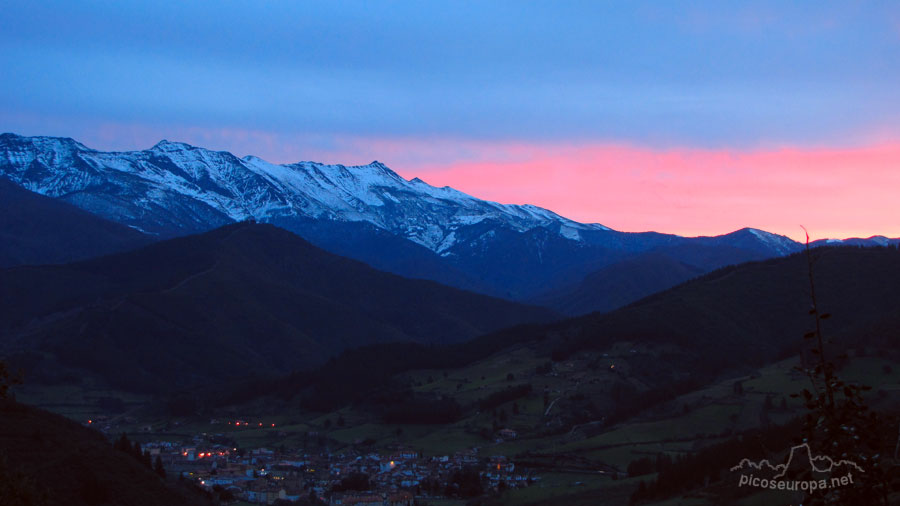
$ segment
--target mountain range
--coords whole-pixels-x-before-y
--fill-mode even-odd
[[[787,254],[798,250],[800,245],[786,237],[748,228],[724,236],[688,238],[668,234],[619,232],[599,224],[582,224],[535,206],[502,204],[481,200],[448,187],[436,188],[417,178],[406,180],[379,162],[361,166],[330,165],[311,162],[277,165],[253,156],[238,157],[232,154],[165,140],[144,151],[104,152],[91,149],[69,138],[29,137],[3,133],[0,137],[0,176],[30,191],[68,203],[104,219],[128,226],[160,240],[204,231],[249,218],[283,227],[330,251],[400,275],[431,280],[508,299],[532,301],[553,299],[563,292],[577,290],[588,275],[649,252],[644,261],[656,259],[685,265],[685,275],[706,272],[721,266]],[[624,291],[640,297],[685,279],[677,276],[647,283],[636,281]],[[577,311],[609,309],[609,300],[596,306],[578,306]],[[615,303],[635,300],[618,296]]]
[[[535,328],[559,360],[589,350],[604,350],[620,342],[642,350],[654,350],[670,359],[650,363],[639,371],[648,383],[653,375],[669,380],[675,376],[708,379],[725,371],[751,370],[776,360],[795,355],[803,348],[803,335],[816,325],[809,313],[811,300],[808,258],[803,252],[790,256],[726,267],[607,313],[594,313]],[[892,350],[895,346],[895,329],[900,319],[900,255],[896,248],[856,248],[835,247],[811,249],[817,303],[820,311],[834,314],[821,326],[835,355],[849,348]],[[658,374],[665,369],[670,369],[672,374]]]
[[[796,385],[794,377],[752,382],[812,357],[803,336],[815,323],[809,314],[810,264],[799,243],[750,227],[715,238],[618,232],[598,224],[581,224],[536,207],[497,204],[398,175],[380,163],[351,167],[304,162],[284,166],[165,141],[146,151],[103,153],[68,139],[3,135],[0,147],[0,360],[24,372],[29,387],[41,392],[100,391],[151,399],[140,412],[181,416],[267,412],[286,417],[297,430],[317,429],[328,438],[363,427],[373,437],[353,440],[366,446],[408,441],[460,445],[483,441],[517,451],[522,462],[566,464],[555,452],[593,452],[634,428],[644,451],[648,436],[668,445],[672,432],[652,427],[679,426],[693,446],[732,434],[749,422],[763,424],[792,414],[786,399],[777,410],[766,408]],[[834,315],[821,321],[828,358],[839,370],[869,367],[876,382],[893,376],[900,311],[900,240],[879,237],[815,242],[811,252],[818,308]],[[190,502],[185,493],[107,452],[75,425],[11,402],[5,409],[13,438],[1,442],[22,474],[59,497],[96,492],[143,498],[145,504]],[[52,461],[74,451],[104,454],[100,468],[47,468],[64,479],[42,483],[46,445],[53,445]],[[514,442],[496,439],[503,423],[518,433]],[[878,399],[889,399],[893,390],[879,387]],[[294,430],[277,435],[282,442],[300,434]],[[617,465],[632,472],[627,455]],[[87,446],[71,446],[74,438],[85,438]]]
[[[545,364],[543,372],[517,370],[528,377],[548,371],[566,371],[574,379],[557,405],[563,413],[576,414],[592,403],[610,423],[672,397],[719,381],[757,375],[760,369],[785,358],[800,357],[806,341],[802,336],[816,325],[809,313],[810,299],[807,257],[802,253],[723,268],[607,313],[595,313],[548,323],[523,325],[494,332],[465,342],[441,348],[440,354],[417,345],[377,345],[361,350],[350,350],[313,374],[291,376],[264,388],[244,388],[258,396],[274,390],[284,395],[307,395],[311,406],[327,404],[332,408],[370,396],[371,390],[400,381],[409,370],[445,370],[451,378],[467,377],[473,370],[516,369],[516,360],[507,357],[534,356],[532,363]],[[900,252],[895,248],[831,248],[812,250],[818,309],[834,315],[821,323],[830,359],[841,368],[845,351],[858,356],[896,357],[896,330],[900,320]],[[377,356],[377,366],[365,367]]]
[[[252,156],[242,157],[165,140],[145,151],[104,152],[91,149],[69,138],[35,137],[1,134],[0,139],[0,182],[5,216],[0,219],[0,235],[8,239],[0,248],[0,266],[62,262],[122,251],[150,241],[203,232],[233,222],[252,219],[288,229],[327,251],[364,262],[377,269],[504,298],[548,306],[563,314],[574,315],[614,309],[723,266],[786,255],[800,250],[802,245],[786,237],[750,228],[715,237],[683,237],[652,232],[638,233],[619,232],[599,224],[582,224],[537,207],[501,204],[481,200],[448,187],[436,188],[417,178],[406,180],[377,161],[365,166],[329,165],[311,162],[277,165]],[[900,240],[879,237],[813,241],[812,246],[835,245],[871,246],[897,244]]]
[[[556,316],[551,311],[448,287],[426,280],[414,280],[376,270],[364,264],[323,251],[294,234],[271,225],[242,222],[201,234],[157,242],[141,249],[63,265],[22,266],[0,270],[0,354],[44,381],[71,381],[87,372],[115,385],[134,390],[158,390],[228,380],[238,376],[278,374],[315,366],[344,350],[377,343],[408,342],[436,345],[463,341],[494,330],[525,322],[551,321]]]

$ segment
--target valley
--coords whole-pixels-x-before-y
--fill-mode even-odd
[[[128,450],[153,472],[167,476],[152,495],[174,494],[219,504],[426,504],[452,506],[642,504],[765,504],[797,497],[735,487],[728,467],[742,454],[778,459],[802,437],[810,402],[798,397],[824,369],[816,354],[825,351],[829,372],[862,392],[856,401],[879,413],[878,440],[866,448],[889,451],[888,428],[900,410],[900,365],[895,330],[900,324],[900,258],[895,241],[876,238],[811,244],[808,254],[795,242],[751,228],[716,237],[687,238],[655,233],[621,233],[596,225],[582,225],[534,207],[500,205],[399,177],[381,164],[350,168],[308,163],[280,166],[168,142],[144,152],[100,153],[67,139],[6,137],[6,193],[32,207],[0,223],[16,247],[0,276],[0,358],[25,378],[4,410],[40,418],[54,412]],[[92,206],[114,186],[130,180],[128,192],[145,191],[174,177],[178,207],[202,205],[221,210],[220,218],[184,222],[182,210],[168,215],[167,228],[145,233],[164,217]],[[65,257],[53,251],[58,224],[77,218],[72,227],[108,236],[107,249]],[[289,193],[298,200],[270,213],[288,194],[302,175],[335,184],[315,198],[347,213],[387,206],[375,213],[340,217],[298,205],[311,194]],[[60,170],[84,171],[98,180],[71,193],[44,176]],[[809,313],[811,264],[820,315],[819,321]],[[816,322],[825,336],[821,349],[803,337]],[[429,219],[456,224],[418,236]],[[23,147],[58,150],[54,156],[24,154]],[[27,462],[39,447],[24,445],[16,448]],[[98,494],[123,494],[111,484],[97,484]],[[42,169],[20,171],[23,156]],[[58,483],[41,481],[36,486],[56,491]],[[251,205],[246,192],[266,198]],[[429,241],[441,235],[447,250]],[[13,182],[47,194],[30,193]]]
[[[0,11],[0,477],[0,506],[900,506],[900,30],[900,2],[820,2],[488,1],[407,0],[122,2],[5,0]]]
[[[628,467],[640,459],[689,454],[757,428],[787,425],[804,411],[799,402],[789,396],[805,387],[806,379],[795,372],[796,359],[781,360],[744,377],[730,378],[673,398],[615,425],[599,423],[562,424],[562,413],[573,410],[579,399],[603,397],[613,383],[613,378],[582,380],[591,373],[583,364],[600,356],[618,364],[619,374],[627,376],[629,358],[635,355],[627,346],[610,353],[584,356],[577,360],[547,364],[529,350],[522,349],[494,356],[461,369],[410,371],[401,378],[413,384],[414,391],[445,396],[471,408],[451,424],[380,423],[365,406],[345,406],[325,414],[283,405],[276,399],[173,417],[149,408],[153,400],[105,390],[22,387],[16,396],[23,402],[62,413],[113,437],[124,432],[147,448],[172,448],[164,461],[167,469],[182,470],[202,482],[223,473],[210,474],[212,461],[242,469],[263,469],[282,461],[302,472],[309,466],[331,468],[331,472],[306,481],[324,495],[344,469],[358,467],[360,458],[374,458],[372,476],[386,473],[377,464],[404,450],[416,455],[407,467],[396,468],[413,470],[411,481],[430,504],[452,504],[442,491],[436,494],[421,493],[421,484],[467,467],[490,466],[499,459],[513,464],[514,471],[501,474],[514,482],[492,500],[507,504],[541,504],[547,499],[580,495],[609,498],[613,502],[626,502],[640,480],[652,479],[654,474],[631,476]],[[889,407],[900,396],[900,366],[896,359],[862,356],[851,359],[840,371],[845,379],[877,386],[872,405]],[[208,458],[206,467],[193,462],[201,448],[219,452],[225,443],[241,450],[241,455]],[[529,385],[528,391],[505,402],[484,402],[519,385]],[[245,458],[259,448],[268,452],[255,467]],[[102,407],[105,399],[122,399],[121,412]],[[751,495],[743,498],[739,504],[763,504],[766,498]],[[228,481],[243,492],[254,481]],[[195,453],[190,460],[177,455],[186,449]],[[449,462],[430,471],[429,462]],[[740,395],[735,392],[735,382],[742,384]]]

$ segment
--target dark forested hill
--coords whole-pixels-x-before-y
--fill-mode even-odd
[[[0,176],[31,190],[68,203],[99,216],[165,238],[198,233],[250,218],[290,230],[328,251],[368,263],[378,269],[520,301],[577,283],[587,274],[608,265],[659,248],[689,246],[689,257],[670,250],[673,258],[701,268],[703,273],[724,265],[788,254],[801,246],[788,238],[748,227],[722,236],[690,238],[652,232],[638,233],[618,232],[596,223],[579,223],[533,205],[510,205],[482,200],[448,187],[436,188],[417,178],[407,180],[377,161],[359,167],[308,162],[276,165],[253,156],[242,157],[176,142],[162,141],[146,151],[104,152],[91,149],[70,138],[30,137],[0,133]]]
[[[702,274],[704,269],[687,264],[662,252],[652,252],[633,257],[600,269],[588,275],[576,285],[535,299],[533,301],[569,315],[581,315],[597,311],[604,312],[618,308],[653,293],[666,289]]]
[[[417,369],[456,369],[521,346],[532,347],[537,355],[573,367],[587,367],[585,374],[600,378],[597,357],[618,357],[617,378],[645,389],[701,386],[718,377],[737,376],[800,351],[804,334],[814,325],[808,313],[810,306],[808,270],[805,253],[723,268],[606,314],[597,313],[548,324],[523,325],[498,331],[458,345],[433,349],[420,346],[390,347],[377,345],[365,350],[348,352],[314,374],[300,375],[276,387],[287,393],[312,384],[335,404],[358,397],[396,373]],[[900,251],[894,248],[837,248],[817,248],[812,251],[819,308],[834,315],[824,321],[824,332],[835,355],[845,348],[862,348],[870,352],[896,349],[900,341]],[[374,356],[378,365],[362,368]]]
[[[594,314],[551,325],[540,331],[556,336],[556,356],[566,356],[579,350],[602,349],[616,342],[672,347],[686,352],[680,368],[692,374],[715,373],[731,366],[760,364],[799,350],[803,334],[813,325],[809,313],[810,291],[806,255],[799,253],[788,257],[749,263],[722,269],[606,314]],[[817,296],[820,309],[834,314],[825,324],[824,330],[838,348],[862,345],[861,338],[870,346],[896,346],[900,339],[891,322],[896,323],[900,304],[900,252],[895,248],[865,248],[840,247],[812,249]]]
[[[4,504],[31,504],[51,506],[125,505],[140,506],[172,506],[213,504],[187,486],[179,488],[168,486],[161,478],[130,455],[117,450],[99,433],[58,415],[14,402],[0,400],[0,501]]]
[[[63,263],[136,248],[151,243],[151,238],[127,226],[107,220],[64,202],[29,191],[5,179],[0,176],[0,267],[30,264]]]
[[[436,344],[457,342],[521,322],[549,321],[554,315],[548,311],[447,287],[430,281],[412,280],[372,269],[364,264],[328,253],[275,226],[240,223],[202,234],[157,243],[135,251],[62,266],[20,267],[0,271],[0,333],[5,354],[37,375],[67,368],[94,373],[122,387],[141,389],[169,389],[221,379],[282,372],[313,366],[342,350],[367,344],[403,341]]]

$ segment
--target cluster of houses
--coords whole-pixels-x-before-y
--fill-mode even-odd
[[[526,487],[540,478],[520,469],[502,456],[480,457],[476,448],[451,455],[425,458],[409,448],[395,447],[384,453],[355,452],[308,454],[301,451],[279,451],[263,448],[244,451],[221,444],[195,439],[195,444],[189,446],[166,442],[147,443],[143,447],[155,458],[158,454],[166,471],[193,481],[202,487],[255,504],[272,504],[277,500],[295,501],[312,497],[333,505],[400,506],[412,505],[417,497],[442,497],[454,473],[464,469],[477,470],[486,489]],[[352,476],[368,476],[368,490],[353,490],[343,486],[344,480]]]

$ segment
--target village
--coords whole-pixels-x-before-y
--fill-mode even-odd
[[[447,455],[425,457],[411,448],[396,444],[378,451],[346,448],[339,451],[274,448],[243,448],[235,446],[224,434],[201,433],[193,436],[189,442],[151,441],[142,444],[141,449],[154,462],[159,461],[166,475],[189,481],[216,495],[224,502],[241,500],[253,504],[305,501],[333,505],[410,506],[444,498],[467,498],[505,490],[526,487],[541,479],[532,472],[518,468],[504,456],[482,455],[477,447]]]

